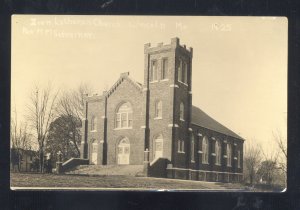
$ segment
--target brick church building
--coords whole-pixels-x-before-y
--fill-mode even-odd
[[[88,159],[90,164],[107,165],[144,165],[144,175],[149,176],[198,180],[232,182],[241,180],[243,169],[243,139],[233,132],[210,117],[199,108],[192,105],[192,95],[198,91],[192,92],[192,65],[193,49],[180,44],[179,38],[172,38],[170,44],[165,45],[161,43],[154,47],[149,44],[144,45],[144,80],[143,84],[137,82],[130,77],[128,73],[122,73],[120,77],[112,87],[101,95],[85,96],[85,116],[83,123],[81,149],[81,158]]]

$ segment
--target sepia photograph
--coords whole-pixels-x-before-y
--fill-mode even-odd
[[[10,149],[10,185],[12,190],[129,190],[251,192],[282,192],[286,190],[287,156],[287,96],[288,20],[284,17],[177,16],[46,15],[12,15],[11,20],[11,93]]]

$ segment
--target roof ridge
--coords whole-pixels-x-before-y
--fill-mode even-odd
[[[205,112],[203,110],[196,106],[192,105],[192,119],[191,123],[207,128],[226,135],[241,139],[244,139],[233,131],[225,126],[221,123],[216,120],[210,116]],[[198,113],[196,113],[197,111],[198,109]],[[202,113],[199,113],[200,112]],[[199,116],[196,116],[197,115]],[[203,116],[200,116],[201,115]]]
[[[133,79],[130,77],[129,76],[129,72],[127,73],[122,73],[119,78],[109,90],[107,91],[106,96],[108,96],[109,97],[124,80],[126,80],[130,82],[130,83],[134,85],[134,87],[138,89],[141,93],[142,91],[142,85],[141,85]]]

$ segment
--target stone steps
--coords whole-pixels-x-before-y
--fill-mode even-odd
[[[143,165],[80,165],[73,170],[69,172],[66,172],[66,174],[72,174],[91,175],[103,175],[107,176],[112,175],[118,175],[135,176],[143,171]]]

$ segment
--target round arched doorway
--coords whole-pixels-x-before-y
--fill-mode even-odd
[[[130,143],[128,139],[126,138],[122,138],[124,139],[121,139],[117,147],[117,163],[120,165],[124,165],[129,164],[130,156]]]

